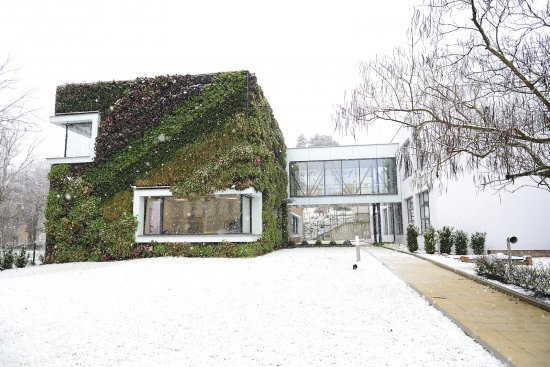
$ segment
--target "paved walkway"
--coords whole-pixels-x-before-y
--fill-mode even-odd
[[[514,298],[416,257],[381,248],[369,246],[363,249],[378,259],[411,286],[424,295],[430,302],[458,324],[471,336],[479,342],[519,367],[526,366],[532,367],[543,366],[550,366],[550,313]]]

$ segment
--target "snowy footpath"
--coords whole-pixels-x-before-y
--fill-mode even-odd
[[[302,248],[278,251],[255,259],[215,259],[159,258],[106,263],[86,263],[51,265],[0,272],[0,366],[347,366],[503,366],[498,361],[369,254],[362,252],[358,270],[351,270],[355,260],[355,248]]]

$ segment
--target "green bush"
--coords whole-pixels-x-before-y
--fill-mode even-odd
[[[8,246],[4,248],[2,262],[1,267],[4,269],[10,269],[12,268],[14,264],[15,258],[14,259],[13,248],[10,246]]]
[[[336,241],[332,240],[331,240],[329,244],[332,246],[336,246]]]
[[[427,254],[434,254],[436,249],[436,243],[435,234],[436,232],[433,226],[430,225],[426,230],[424,233],[424,248]]]
[[[510,267],[507,259],[503,259],[492,256],[481,256],[476,261],[476,273],[481,276],[506,283],[516,285],[534,292],[536,296],[546,297],[550,296],[550,267],[538,266],[513,265]]]
[[[352,244],[350,240],[344,240],[343,245],[346,246],[352,246]]]
[[[414,252],[418,250],[418,238],[417,240],[418,234],[418,230],[412,223],[407,226],[406,232],[407,246],[407,247],[410,252]]]
[[[471,235],[470,242],[470,246],[475,254],[478,255],[482,255],[484,252],[486,233],[476,232],[475,233]]]
[[[305,240],[304,239],[301,243],[302,246],[308,246],[308,242]]]
[[[317,246],[321,246],[322,245],[322,241],[319,239],[315,241],[315,245]]]
[[[453,240],[455,247],[455,254],[458,255],[467,255],[468,239],[467,233],[461,230],[457,230],[454,234],[453,236]]]
[[[451,254],[453,245],[453,229],[454,228],[445,226],[439,231],[440,253]]]
[[[21,247],[20,251],[16,258],[15,259],[15,266],[18,268],[23,268],[27,266],[28,262],[28,256],[25,248],[23,247]]]

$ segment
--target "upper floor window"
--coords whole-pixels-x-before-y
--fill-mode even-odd
[[[403,169],[403,178],[406,178],[412,175],[412,161],[410,155],[410,141],[408,140],[403,143],[400,149],[400,165]]]
[[[397,178],[395,157],[384,158],[353,160],[338,160],[295,162],[289,162],[290,197],[313,196],[371,195],[382,194],[397,194]]]
[[[91,156],[93,153],[92,128],[92,122],[85,122],[83,123],[70,123],[66,124],[66,131],[65,148],[64,157],[82,157]]]
[[[50,122],[64,129],[64,140],[63,151],[59,151],[54,158],[48,158],[49,163],[77,163],[92,162],[95,155],[94,147],[98,129],[99,121],[99,113],[94,112],[92,113],[85,113],[63,114],[50,117]]]

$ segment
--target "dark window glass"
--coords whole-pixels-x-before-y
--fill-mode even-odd
[[[169,197],[159,198],[147,198],[145,204],[145,219],[144,234],[186,235],[191,234],[219,234],[242,233],[251,233],[251,199],[245,196],[237,195],[222,195],[199,199],[189,199]]]

